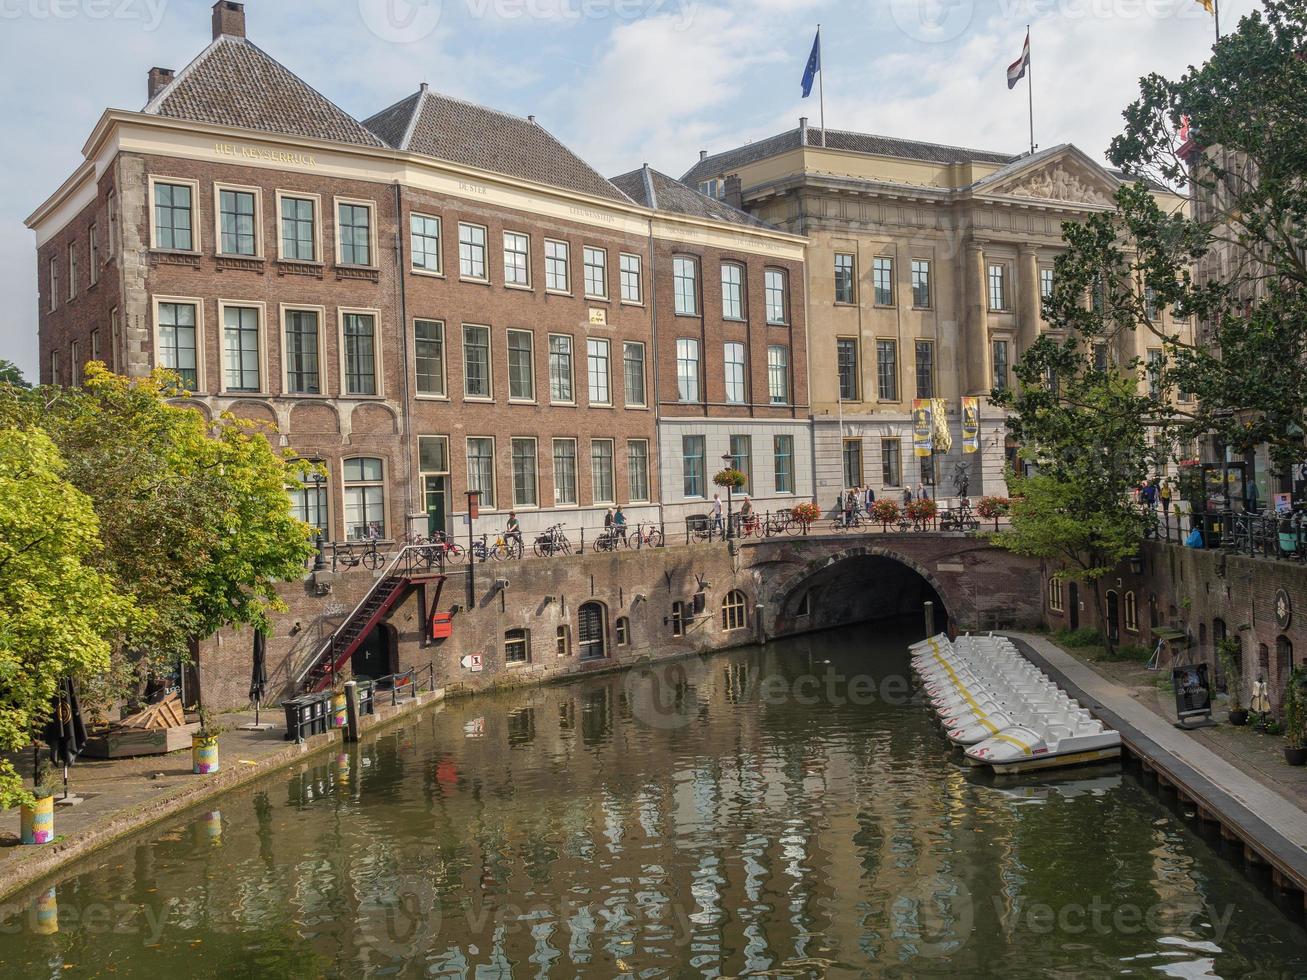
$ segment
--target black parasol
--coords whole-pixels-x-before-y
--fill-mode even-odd
[[[51,716],[43,732],[43,739],[49,747],[52,762],[63,768],[64,798],[68,798],[68,767],[72,765],[87,743],[87,734],[75,688],[71,678],[65,677],[59,684],[52,702]]]
[[[255,723],[258,724],[258,714],[261,701],[264,695],[267,683],[266,666],[266,634],[260,629],[256,629],[254,633],[251,684],[249,692],[250,701],[254,704],[256,713]]]

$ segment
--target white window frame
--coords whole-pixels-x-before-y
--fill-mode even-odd
[[[473,222],[458,221],[458,240],[459,280],[478,283],[490,283],[489,236],[489,230],[487,226]],[[475,229],[480,231],[482,236],[481,249],[481,261],[484,272],[481,276],[463,273],[463,250],[464,246],[463,235],[465,229]],[[467,242],[468,248],[476,248],[475,243]]]
[[[746,318],[747,307],[746,300],[746,272],[744,264],[734,261],[723,261],[721,265],[722,319],[742,323]],[[738,274],[738,281],[728,284],[737,290],[736,295],[738,310],[734,312],[727,312],[727,270],[735,270]]]
[[[652,499],[652,485],[650,443],[649,439],[639,438],[627,439],[628,459],[627,469],[628,481],[628,501],[633,504],[638,503],[649,503]],[[643,495],[636,494],[631,479],[632,469],[630,465],[631,453],[631,447],[637,444],[644,445],[644,478],[645,486]]]
[[[416,210],[409,210],[408,243],[410,270],[413,274],[440,278],[444,278],[443,252],[444,246],[444,233],[442,216]],[[414,234],[412,224],[414,218],[418,218],[436,222],[436,266],[435,270],[415,265],[416,254],[412,242]]]
[[[462,369],[462,393],[464,402],[489,403],[494,401],[493,337],[493,331],[489,325],[476,323],[461,323],[460,328],[460,362]],[[466,353],[467,343],[467,331],[469,327],[485,331],[486,343],[486,395],[469,395],[467,391],[468,382]]]
[[[557,437],[552,439],[551,446],[551,471],[554,506],[567,508],[579,507],[579,475],[577,454],[578,450],[578,440],[573,437]],[[559,443],[570,443],[572,447],[572,483],[573,499],[569,501],[563,501],[559,499],[559,487],[556,450]]]
[[[734,405],[747,404],[749,400],[747,360],[747,352],[746,345],[739,341],[725,341],[723,345],[723,365],[724,391],[726,402]],[[732,398],[732,388],[733,380],[730,373],[730,368],[735,365],[739,366],[740,376],[738,380],[740,398]],[[740,360],[734,361],[729,358],[728,353],[731,347],[739,348]]]
[[[576,350],[576,340],[573,335],[560,333],[549,333],[547,337],[546,363],[549,386],[550,405],[573,406],[577,405],[576,396],[576,381],[575,372]],[[569,385],[572,396],[570,400],[556,400],[553,393],[552,372],[550,361],[552,354],[552,338],[566,338],[569,345]]]
[[[558,295],[571,295],[570,264],[570,243],[564,240],[546,238],[544,242],[545,254],[545,278],[546,292]],[[563,250],[562,260],[564,268],[564,287],[560,288],[549,285],[551,276],[550,269],[551,262],[559,262],[559,257],[549,255],[550,246],[561,246]]]
[[[925,258],[909,258],[909,285],[912,301],[912,308],[916,310],[930,310],[934,308],[934,264],[933,259]],[[918,265],[924,266],[926,301],[924,305],[917,303],[917,285]]]
[[[1002,261],[986,261],[986,282],[987,308],[989,312],[1010,312],[1012,300],[1010,293],[1009,280],[1009,268],[1007,263]],[[996,269],[1000,271],[999,281],[1001,305],[994,305],[994,286],[993,273]]]
[[[525,290],[533,289],[531,262],[531,237],[528,233],[505,228],[502,233],[503,243],[504,271],[504,284],[506,288]],[[525,282],[519,282],[509,278],[509,269],[507,258],[509,253],[508,244],[509,235],[525,240]],[[515,251],[511,254],[522,254]]]
[[[445,320],[430,317],[414,316],[411,321],[410,337],[413,345],[414,379],[414,396],[417,400],[446,402],[450,400],[448,378],[449,355],[448,337]],[[417,379],[416,325],[419,322],[435,323],[439,326],[441,353],[441,383],[442,393],[436,394],[418,392]]]
[[[512,486],[513,509],[527,511],[540,509],[540,494],[541,490],[539,461],[538,440],[535,436],[511,436],[510,441],[510,475]],[[533,476],[536,502],[532,503],[523,503],[518,500],[516,473],[516,455],[514,451],[516,444],[528,442],[532,445]]]
[[[471,472],[469,450],[472,439],[481,440],[489,440],[491,448],[490,456],[491,464],[491,492],[494,499],[493,504],[487,505],[483,494],[479,497],[478,506],[482,512],[495,512],[499,510],[499,496],[497,484],[497,443],[494,435],[467,435],[465,439],[464,466],[466,486],[469,493],[473,490],[470,477]]]
[[[194,297],[163,295],[152,295],[151,300],[151,315],[152,321],[151,332],[153,347],[152,356],[154,367],[163,367],[159,359],[160,343],[159,329],[160,325],[159,309],[162,304],[180,304],[191,305],[196,308],[196,387],[191,393],[196,394],[206,394],[205,345],[205,304],[202,298]]]
[[[202,252],[202,223],[199,217],[200,199],[200,186],[198,180],[157,174],[150,174],[147,181],[148,198],[147,203],[150,249],[156,251],[164,251],[190,255]],[[166,249],[158,244],[157,231],[157,223],[155,219],[155,189],[158,184],[190,186],[191,192],[191,218],[192,248],[188,250],[184,249]]]
[[[648,381],[647,348],[642,341],[622,341],[622,371],[624,406],[628,408],[636,408],[643,409],[648,407]],[[641,388],[644,398],[638,402],[627,400],[626,354],[629,347],[640,347],[641,377]]]
[[[790,353],[790,348],[784,345],[768,345],[768,386],[769,404],[773,406],[788,406],[793,404],[793,380]],[[777,400],[774,385],[772,355],[773,351],[781,351],[785,362],[780,366],[783,368],[785,389],[783,399]]]
[[[769,267],[764,270],[764,310],[766,322],[770,325],[788,326],[790,319],[790,284],[787,270],[776,267]],[[780,318],[774,318],[772,314],[773,306],[770,295],[773,291],[767,281],[774,276],[779,277],[780,283]]]
[[[309,304],[283,303],[279,306],[279,348],[281,365],[280,390],[283,396],[296,398],[324,398],[329,390],[328,382],[325,337],[326,307]],[[312,312],[318,315],[317,346],[319,389],[317,394],[311,393],[289,392],[289,355],[286,340],[287,315],[292,312]]]
[[[673,303],[674,315],[679,316],[699,318],[700,314],[700,298],[699,294],[700,286],[701,264],[696,257],[688,255],[674,255],[672,263]],[[693,305],[691,309],[687,310],[677,309],[681,296],[679,285],[686,277],[677,274],[677,267],[684,262],[693,271],[690,280],[692,287],[689,297]]]
[[[365,453],[355,453],[342,458],[340,464],[340,496],[339,503],[343,529],[347,540],[367,541],[368,537],[349,539],[347,496],[347,491],[352,487],[381,487],[382,512],[382,521],[381,534],[378,540],[389,540],[390,509],[388,495],[388,470],[387,461],[384,456]],[[362,459],[375,459],[381,462],[381,478],[380,482],[371,480],[347,481],[345,477],[346,464],[352,461]],[[363,515],[366,528],[366,507]]]
[[[68,243],[67,252],[68,264],[67,287],[67,298],[70,302],[76,298],[78,291],[78,268],[79,264],[76,238]]]
[[[214,181],[212,187],[212,192],[215,252],[218,256],[234,258],[257,259],[264,258],[263,200],[261,187]],[[255,250],[252,255],[222,251],[222,239],[220,195],[222,191],[253,194],[254,200],[254,224]]]
[[[322,238],[323,216],[321,194],[281,189],[275,189],[277,230],[276,234],[278,261],[288,262],[322,264],[323,259]],[[311,201],[314,209],[313,230],[312,240],[314,255],[312,259],[303,259],[290,257],[285,254],[282,228],[283,216],[283,201],[288,198]]]
[[[702,404],[704,395],[703,374],[703,356],[702,345],[698,338],[686,337],[677,337],[676,342],[676,370],[678,402],[682,404]],[[692,344],[695,355],[693,362],[695,366],[695,391],[693,400],[685,398],[682,390],[681,363],[684,359],[688,364],[691,359],[681,357],[681,343]]]
[[[376,308],[348,307],[338,307],[337,312],[337,335],[339,383],[338,388],[340,398],[369,400],[385,398],[384,346],[381,342],[382,311]],[[346,392],[347,381],[345,340],[344,329],[346,316],[351,314],[368,315],[374,319],[374,377],[376,393],[371,395],[363,394],[350,394]]]
[[[617,503],[617,474],[615,450],[615,440],[611,438],[593,438],[590,440],[591,486],[592,504],[596,506],[605,505],[613,505]],[[605,498],[600,498],[595,478],[595,468],[596,458],[594,454],[595,447],[605,444],[609,447],[608,460],[610,468],[609,479],[611,494]]]
[[[896,263],[894,255],[886,254],[881,254],[873,256],[872,263],[872,294],[873,306],[883,309],[893,308],[897,306],[897,300]],[[880,295],[880,274],[883,268],[887,268],[887,280],[888,300],[882,302]]]
[[[534,345],[534,331],[522,328],[507,328],[505,338],[505,353],[509,398],[510,404],[537,404],[537,381],[535,376]],[[512,392],[513,383],[511,354],[512,350],[510,342],[514,334],[526,336],[529,340],[528,350],[529,364],[530,393],[529,397],[514,396]]]
[[[612,345],[609,339],[598,337],[586,337],[586,348],[587,405],[591,407],[602,407],[609,408],[613,406],[612,364]],[[592,353],[591,344],[602,345],[605,367],[604,377],[607,394],[607,400],[595,400],[591,363]]]
[[[335,232],[335,265],[349,268],[370,269],[377,269],[379,257],[377,245],[378,237],[377,206],[375,201],[366,199],[338,196],[333,196],[333,225]],[[344,262],[342,256],[342,238],[340,234],[340,208],[342,204],[368,208],[369,214],[369,265],[360,265]]]
[[[218,298],[217,303],[217,322],[220,336],[219,353],[221,368],[219,382],[219,393],[240,397],[268,395],[268,372],[267,368],[268,350],[266,303],[262,301],[226,299]],[[257,329],[259,384],[255,390],[235,389],[229,388],[226,372],[226,323],[225,316],[227,308],[255,309],[257,313]]]
[[[637,253],[621,252],[619,259],[619,291],[621,295],[621,303],[625,305],[644,306],[643,283],[643,264],[642,257]],[[621,266],[626,259],[635,259],[634,275],[638,298],[630,300],[626,295],[625,284],[627,275],[633,274]]]
[[[584,294],[587,299],[609,300],[608,278],[608,249],[601,247],[583,244],[583,282]],[[597,268],[600,272],[600,280],[601,292],[595,292],[591,290],[591,278],[590,271]],[[591,256],[598,256],[601,261],[596,264],[591,261]]]

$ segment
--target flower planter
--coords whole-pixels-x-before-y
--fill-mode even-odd
[[[207,774],[219,772],[219,753],[217,737],[195,733],[192,737],[192,761],[194,774]]]
[[[1244,709],[1230,711],[1228,719],[1231,725],[1239,727],[1246,726],[1248,722],[1249,712]]]
[[[1284,747],[1284,754],[1286,763],[1291,766],[1300,766],[1307,765],[1307,748],[1294,748]]]
[[[33,806],[24,805],[20,807],[21,842],[25,845],[36,845],[50,843],[54,838],[54,797],[51,795],[37,800]]]

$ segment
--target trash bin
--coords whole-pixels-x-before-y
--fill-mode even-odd
[[[330,691],[303,695],[281,702],[286,714],[286,740],[301,742],[312,735],[326,733],[329,723]]]

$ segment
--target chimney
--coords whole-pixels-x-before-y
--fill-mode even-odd
[[[725,177],[723,202],[738,210],[743,210],[742,183],[741,178],[736,173]]]
[[[706,160],[708,156],[708,151],[700,149],[699,161],[702,162]]]
[[[534,124],[536,123],[536,117],[533,113],[527,117],[529,123]]]
[[[801,141],[801,145],[805,146],[808,145],[808,127],[809,121],[807,116],[801,117],[799,122]]]
[[[240,38],[246,37],[246,29],[244,5],[234,0],[217,0],[212,9],[213,40],[225,35]]]
[[[175,74],[173,69],[157,67],[152,67],[148,74],[148,99],[152,101],[160,91],[173,81]]]

